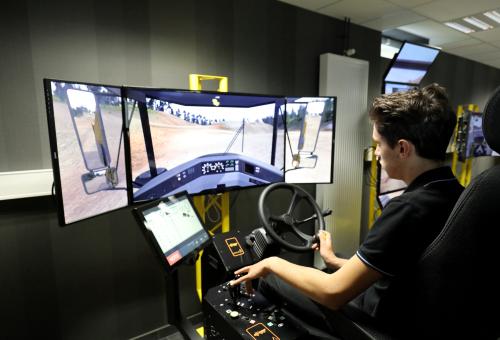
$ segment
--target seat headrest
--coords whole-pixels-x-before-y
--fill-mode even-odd
[[[487,103],[485,108],[482,127],[484,136],[489,146],[496,152],[500,152],[500,86],[493,92]]]

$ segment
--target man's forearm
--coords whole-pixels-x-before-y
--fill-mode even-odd
[[[336,270],[342,267],[348,260],[346,259],[340,258],[332,254],[333,255],[323,258],[323,259],[327,267],[332,269]]]
[[[329,275],[317,269],[294,264],[278,257],[272,257],[265,260],[266,262],[267,271],[273,273],[289,284],[293,286],[310,298],[321,304],[332,306],[333,293],[331,287],[327,284]],[[335,304],[333,304],[333,308],[335,308]],[[343,303],[339,303],[341,306]]]

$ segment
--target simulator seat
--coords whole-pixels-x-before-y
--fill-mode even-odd
[[[387,329],[382,332],[377,331],[363,315],[357,315],[347,308],[337,313],[338,333],[344,339],[498,339],[500,335],[500,314],[498,310],[500,303],[500,279],[496,272],[500,261],[498,242],[500,238],[500,226],[497,213],[500,206],[500,164],[486,170],[476,177],[459,198],[443,230],[425,251],[414,271],[414,285],[408,289],[409,295],[399,302],[407,311],[411,305],[412,313],[401,316],[401,320],[389,321]],[[500,86],[490,98],[485,109],[483,121],[483,133],[488,144],[495,152],[500,152]],[[394,329],[400,329],[399,333],[390,332]],[[403,324],[395,324],[402,320]]]

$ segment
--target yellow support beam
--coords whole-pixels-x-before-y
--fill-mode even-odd
[[[380,210],[377,206],[377,201],[376,203],[377,195],[377,188],[376,190],[377,182],[377,160],[374,153],[375,151],[375,146],[373,145],[368,149],[368,153],[369,153],[371,157],[370,172],[370,178],[369,201],[369,205],[368,212],[369,210],[368,223],[368,228],[371,229],[376,217],[380,214]]]
[[[458,153],[456,149],[456,144],[458,136],[458,124],[459,120],[462,116],[464,111],[462,105],[459,105],[457,109],[456,116],[457,114],[457,124],[456,124],[454,136],[455,136],[454,147],[452,159],[452,164],[451,168],[454,175],[457,176],[457,172]]]
[[[230,230],[229,219],[229,193],[222,193],[224,194],[197,196],[194,197],[194,204],[204,223],[208,223],[207,219],[207,215],[211,209],[217,209],[220,213],[220,221],[212,226],[209,230],[212,237],[219,228],[221,232],[226,232]],[[228,77],[222,76],[195,74],[189,74],[189,86],[190,90],[201,91],[203,81],[209,81],[214,80],[219,81],[218,92],[228,92]],[[204,253],[200,251],[200,255],[196,262],[196,288],[199,299],[202,300],[202,278],[201,259]]]
[[[218,80],[219,82],[219,86],[217,90],[219,92],[228,92],[228,77],[222,76],[205,75],[199,74],[190,74],[189,77],[189,88],[190,90],[201,91],[202,89],[202,83],[203,81],[212,80]]]
[[[472,158],[470,157],[461,162],[460,173],[457,172],[458,158],[458,151],[455,146],[453,154],[452,164],[452,168],[453,172],[458,179],[460,183],[465,187],[470,183],[472,175]],[[463,105],[459,105],[457,110],[457,125],[459,119],[463,116],[465,110]],[[471,112],[479,112],[478,105],[474,104],[467,104],[467,110]],[[457,136],[458,126],[457,126],[455,136]]]

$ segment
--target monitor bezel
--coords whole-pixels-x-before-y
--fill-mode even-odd
[[[426,48],[430,50],[437,50],[438,52],[435,59],[434,60],[429,66],[425,72],[424,77],[423,75],[422,80],[427,74],[428,73],[430,68],[435,61],[438,56],[440,51],[442,51],[438,48],[434,47],[423,44],[411,42],[404,40],[399,50],[394,56],[391,60],[383,75],[382,79],[383,87],[385,89],[385,84],[386,82],[406,85],[412,85],[418,87],[420,83],[413,83],[397,82],[389,80],[386,80],[388,74],[393,67],[396,61],[399,56],[402,49],[407,45],[411,45],[418,46]],[[381,92],[384,93],[384,89]]]
[[[381,210],[385,207],[382,202],[380,198],[382,196],[401,191],[401,194],[405,191],[408,186],[406,186],[396,189],[381,192],[380,186],[381,180],[382,167],[381,166],[380,161],[377,161],[377,171],[376,190],[376,194],[377,202]]]
[[[191,196],[186,191],[182,191],[175,194],[160,198],[155,200],[140,204],[132,209],[132,213],[135,217],[136,221],[140,228],[142,233],[157,259],[166,272],[166,273],[170,273],[176,270],[177,268],[191,260],[196,260],[199,252],[212,243],[212,236],[202,219],[198,211],[195,206]],[[178,199],[179,198],[186,198],[190,203],[203,229],[208,234],[208,239],[193,250],[193,252],[188,255],[184,256],[178,261],[171,265],[167,261],[156,238],[151,230],[146,227],[143,212],[157,206],[161,202],[168,202],[172,201],[172,198]]]
[[[286,171],[287,157],[291,157],[286,152],[286,145],[288,142],[288,133],[286,115],[286,111],[283,116],[285,127],[285,134],[286,138],[285,143],[285,151],[284,182],[294,184],[332,184],[333,182],[334,167],[335,145],[336,126],[337,126],[336,122],[337,118],[337,96],[306,96],[309,98],[334,98],[334,119],[332,131],[332,141],[331,156],[330,177],[329,181],[321,182],[294,182],[286,180]],[[296,98],[307,97],[305,96],[289,96],[286,97],[285,106],[288,102],[288,98]]]
[[[256,97],[263,97],[273,99],[273,103],[282,99],[284,106],[286,102],[286,96],[280,95],[274,95],[234,92],[225,92],[198,90],[176,89],[170,88],[150,87],[128,86],[122,86],[121,99],[122,97],[122,114],[124,125],[125,161],[127,169],[128,198],[129,206],[137,206],[146,202],[153,201],[158,199],[134,201],[133,193],[134,195],[132,172],[132,162],[130,146],[129,123],[127,117],[127,109],[125,101],[127,100],[127,91],[160,91],[182,93],[198,93],[222,96],[226,95]],[[224,187],[224,189],[214,188],[216,189],[209,189],[196,193],[189,194],[189,196],[214,195],[214,194],[227,193],[242,190],[248,190],[254,188],[264,187],[273,183],[266,183],[262,184],[256,184],[251,186],[241,187]],[[284,132],[283,143],[283,154],[284,156],[282,173],[283,171],[282,181],[285,182],[285,170],[286,136]],[[286,117],[284,117],[284,129],[286,129]],[[276,122],[276,130],[278,127],[278,122]]]
[[[69,222],[66,221],[65,217],[64,202],[63,198],[59,162],[59,151],[57,145],[57,140],[52,91],[51,82],[56,82],[104,87],[112,87],[118,89],[122,87],[120,85],[104,84],[81,81],[68,80],[49,78],[43,78],[44,95],[45,99],[48,130],[50,150],[50,154],[53,172],[53,179],[59,226],[63,227],[110,213],[124,208],[128,206],[128,202],[124,205],[110,210]],[[125,171],[126,177],[125,184],[127,187],[127,192],[129,191],[128,170],[127,164],[125,158]],[[124,122],[122,118],[122,127],[123,145],[125,148],[125,141]]]

